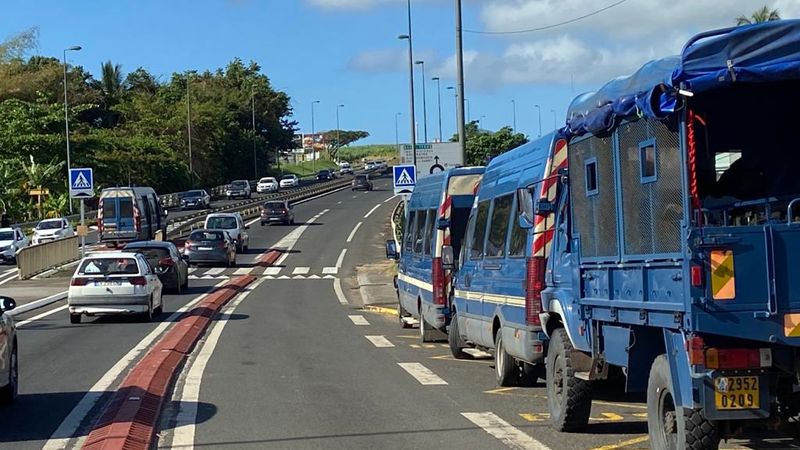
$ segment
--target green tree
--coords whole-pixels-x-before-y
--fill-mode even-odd
[[[112,63],[111,61],[107,61],[101,64],[101,78],[100,82],[104,105],[108,108],[119,102],[122,96],[124,87],[123,82],[123,77],[121,65]]]
[[[479,128],[477,121],[473,121],[466,125],[466,165],[485,165],[491,158],[524,144],[528,142],[528,140],[523,133],[514,133],[511,127],[504,127],[495,132],[484,130]],[[451,142],[456,142],[459,138],[455,134],[451,139]]]
[[[763,7],[755,11],[749,17],[743,15],[736,18],[736,22],[737,26],[780,20],[781,18],[777,9],[770,10],[765,4]]]
[[[21,59],[38,45],[38,40],[39,30],[35,26],[26,30],[16,34],[5,40],[0,43],[0,62],[6,63],[14,59]]]
[[[355,130],[356,131],[344,130],[338,130],[323,131],[324,141],[328,143],[328,147],[327,149],[331,159],[336,159],[339,149],[357,141],[369,137],[369,133],[365,131]]]

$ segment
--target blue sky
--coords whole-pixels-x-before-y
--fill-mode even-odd
[[[406,32],[405,0],[151,0],[129,1],[44,0],[36,1],[17,0],[4,2],[4,20],[0,24],[0,38],[36,25],[40,30],[39,54],[60,56],[62,48],[81,44],[84,50],[68,54],[71,62],[97,74],[102,60],[122,64],[125,73],[141,66],[166,80],[174,71],[216,69],[236,57],[257,61],[276,87],[291,95],[296,119],[305,133],[311,129],[311,102],[316,100],[316,130],[335,129],[336,104],[346,104],[341,111],[341,128],[367,130],[372,136],[363,143],[393,143],[395,138],[395,112],[401,112],[400,141],[408,141],[408,88],[405,46],[396,36]],[[628,0],[621,5],[578,23],[542,32],[499,37],[465,34],[466,90],[472,120],[482,119],[484,128],[495,129],[512,123],[512,98],[517,104],[517,129],[535,138],[539,131],[536,104],[541,105],[544,132],[552,130],[555,109],[557,124],[563,123],[567,107],[574,95],[597,88],[613,77],[629,73],[651,58],[677,53],[687,38],[701,30],[732,25],[733,17],[756,10],[765,0],[673,0],[667,4],[659,0]],[[438,137],[436,86],[430,77],[442,76],[443,133],[445,140],[455,132],[454,97],[444,88],[453,84],[454,24],[452,0],[413,0],[415,59],[426,60],[429,141]],[[464,0],[464,28],[479,30],[517,30],[558,23],[610,4],[613,0]],[[800,2],[793,0],[767,0],[786,17],[800,16]],[[422,92],[417,86],[419,134],[423,140]]]

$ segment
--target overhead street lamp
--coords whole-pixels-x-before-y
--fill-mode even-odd
[[[66,147],[67,177],[68,189],[69,187],[69,175],[71,167],[70,142],[69,139],[69,127],[68,104],[67,71],[66,51],[79,51],[83,48],[80,46],[72,46],[63,50],[63,76],[64,98],[65,127]],[[69,204],[70,215],[73,213],[73,207],[71,198],[70,197]]]
[[[338,104],[336,108],[336,144],[337,152],[340,146],[340,139],[339,110],[345,106],[344,104]]]
[[[416,128],[414,96],[414,84],[413,61],[413,50],[411,34],[411,17],[410,0],[408,0],[408,18],[409,34],[397,36],[399,40],[408,40],[409,66],[410,93],[409,98],[409,102],[410,106],[409,110],[410,118],[410,132],[409,130],[413,159],[413,163],[416,167]]]
[[[438,120],[439,142],[443,142],[442,131],[442,121],[441,98],[441,92],[440,77],[433,77],[431,81],[436,81],[437,85],[437,90]]]
[[[538,104],[533,106],[538,110],[538,117],[539,131],[538,136],[540,137],[542,136],[542,132],[541,113],[541,109],[540,105],[539,106]]]
[[[397,112],[395,115],[395,140],[396,148],[399,152],[399,126],[398,119],[402,114],[403,113]]]
[[[316,160],[315,139],[315,105],[322,102],[318,100],[314,100],[311,105],[311,125],[312,131],[311,135],[312,151],[312,172],[316,172],[315,165]]]
[[[423,120],[424,138],[424,142],[428,144],[427,125],[427,114],[426,91],[426,81],[424,67],[424,61],[420,60],[415,62],[415,64],[420,65],[422,72],[422,76],[421,80],[422,82],[423,104]]]

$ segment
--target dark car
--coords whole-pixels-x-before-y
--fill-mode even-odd
[[[295,217],[292,206],[286,201],[268,201],[262,206],[261,215],[261,225],[276,223],[282,223],[286,225],[293,224],[295,223]]]
[[[226,230],[204,229],[192,231],[184,246],[184,255],[188,260],[188,264],[192,265],[197,264],[222,264],[232,267],[236,265],[236,244],[234,240]]]
[[[177,248],[172,242],[164,241],[140,241],[127,244],[122,251],[140,253],[146,258],[162,283],[164,288],[178,294],[188,287],[189,278],[188,271],[188,263],[180,253]]]
[[[373,191],[373,184],[370,180],[368,175],[356,175],[352,183],[352,191],[358,190]]]
[[[205,209],[209,208],[211,200],[209,194],[204,190],[193,190],[184,193],[181,197],[180,206],[181,204],[181,209]]]
[[[322,181],[332,180],[336,179],[334,174],[331,170],[325,169],[320,171],[319,171],[318,175],[317,173],[316,179]]]

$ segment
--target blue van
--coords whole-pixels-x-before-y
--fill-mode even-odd
[[[98,222],[100,241],[110,246],[116,246],[125,242],[154,239],[156,232],[160,230],[165,234],[167,222],[166,217],[166,212],[162,210],[155,191],[148,187],[116,187],[104,189],[101,193],[98,208]]]
[[[484,169],[483,167],[454,168],[419,180],[407,205],[403,241],[399,250],[394,240],[387,243],[387,256],[391,259],[399,259],[397,283],[400,319],[405,328],[409,323],[407,318],[412,317],[419,320],[420,335],[423,342],[429,342],[444,336],[450,321],[451,267],[442,263],[442,248],[452,249],[450,255],[458,253],[465,234],[467,222]]]
[[[531,383],[541,374],[546,340],[540,324],[541,301],[539,293],[543,287],[546,249],[553,234],[553,217],[547,213],[537,216],[534,224],[521,224],[518,215],[518,189],[531,188],[540,193],[539,207],[546,212],[545,203],[555,200],[559,171],[566,168],[566,141],[554,132],[535,141],[523,145],[493,159],[487,167],[467,227],[467,237],[461,249],[460,264],[456,277],[449,342],[454,358],[465,358],[464,348],[469,345],[494,352],[497,383],[502,386]],[[523,201],[532,197],[519,196]]]

